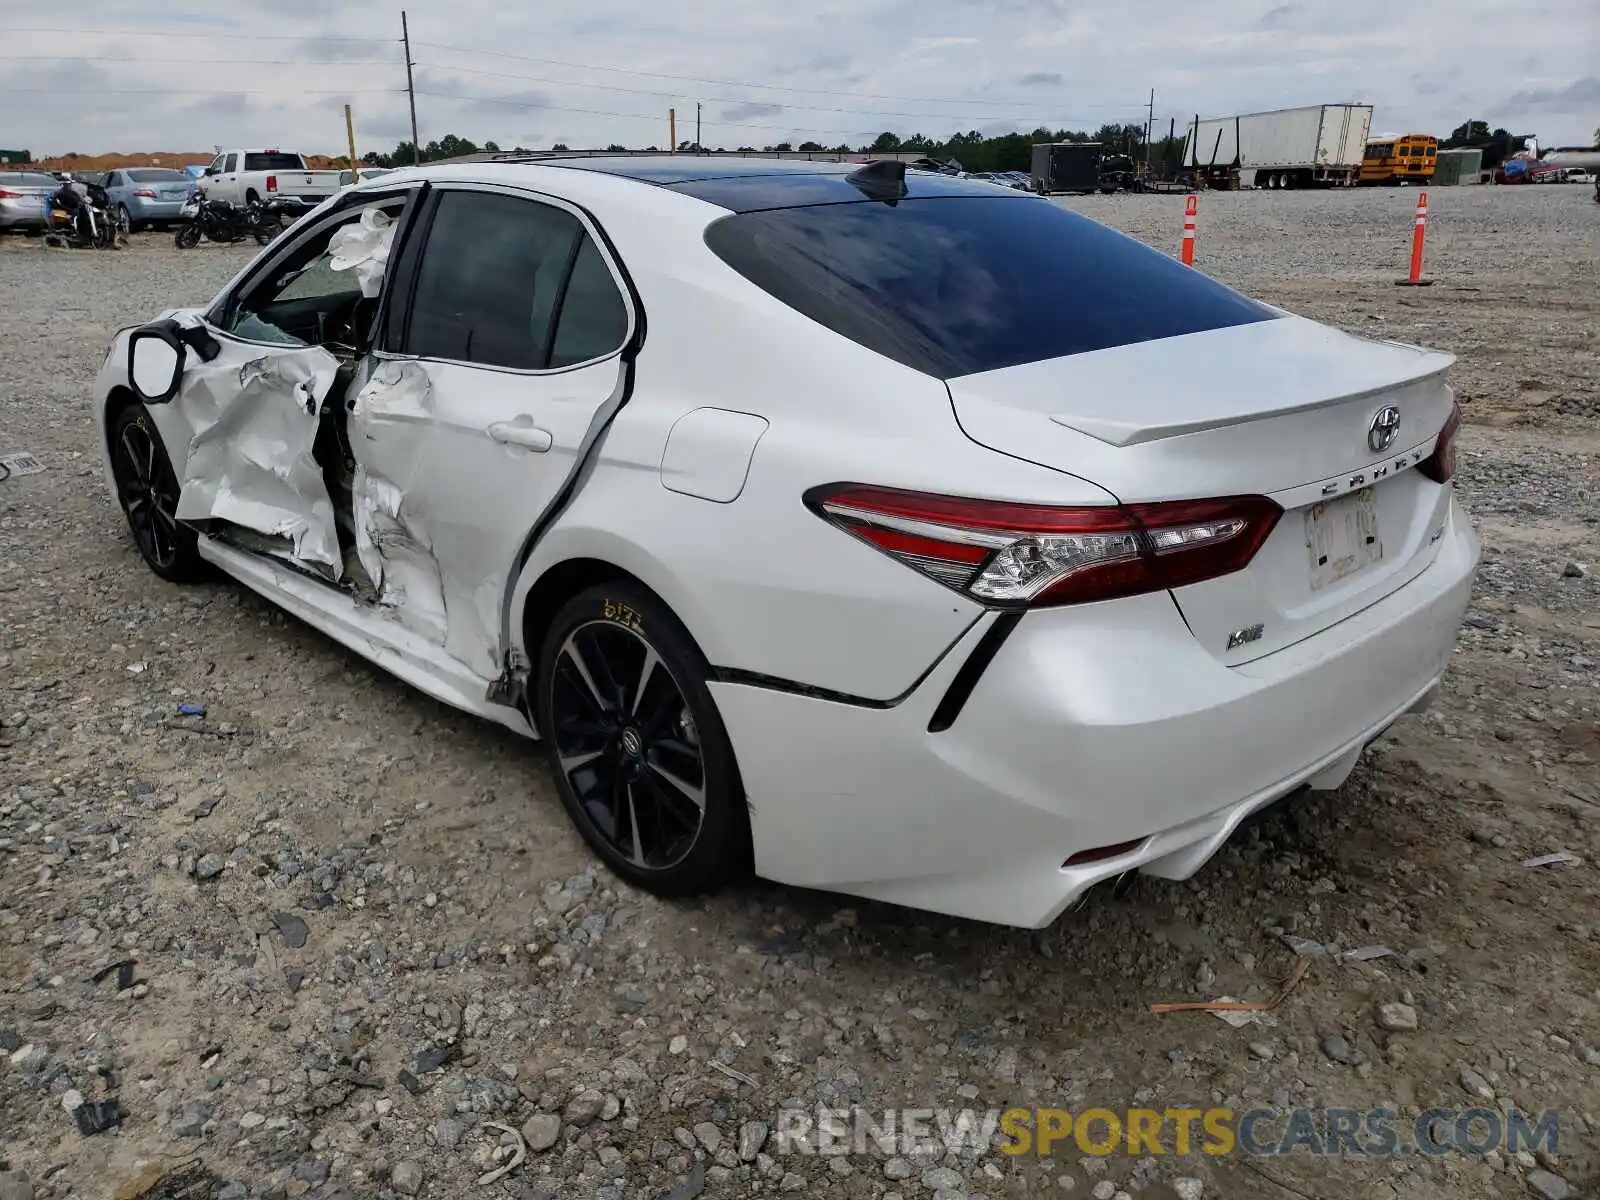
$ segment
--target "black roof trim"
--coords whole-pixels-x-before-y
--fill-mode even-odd
[[[576,152],[501,153],[451,160],[457,164],[506,165],[528,164],[602,173],[676,191],[737,213],[808,205],[955,196],[1026,200],[1028,194],[978,181],[968,181],[949,174],[912,167],[893,159],[861,162],[683,154],[600,154]],[[894,176],[898,187],[885,187]]]

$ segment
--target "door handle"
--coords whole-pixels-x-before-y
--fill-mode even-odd
[[[533,425],[526,418],[513,422],[497,422],[489,425],[487,431],[490,438],[498,443],[516,446],[537,452],[549,451],[553,443],[553,436],[549,431]]]

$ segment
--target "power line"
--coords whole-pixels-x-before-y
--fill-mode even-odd
[[[280,66],[379,66],[392,68],[400,64],[391,59],[278,59],[130,58],[106,55],[0,55],[0,62],[57,61],[111,62],[132,66],[144,64],[179,65]],[[786,102],[781,107],[802,112],[978,124],[1011,121],[1023,123],[1040,119],[1030,115],[998,114],[978,115],[844,108]],[[447,73],[490,77],[562,87],[571,87],[656,97],[679,98],[682,92],[534,76],[437,63],[417,62],[413,66],[425,67]],[[723,104],[775,103],[736,96],[710,96],[700,98],[707,102]],[[1056,116],[1057,123],[1084,123],[1082,118]]]
[[[794,92],[817,95],[925,103],[943,103],[948,104],[971,103],[970,99],[962,98],[915,96],[863,93],[700,77],[628,68],[620,68],[516,54],[500,51],[481,50],[417,41],[414,46],[470,55],[491,57],[612,73],[670,79],[708,85]],[[1084,104],[1077,107],[1101,110],[1131,110],[1143,107],[1139,102],[1111,104]],[[1017,107],[1056,108],[1049,102],[1018,102]]]
[[[487,76],[557,86],[585,88],[648,96],[675,98],[685,95],[682,91],[632,88],[617,85],[583,82],[484,70],[437,63],[418,62],[418,66],[450,73]],[[919,113],[870,109],[842,108],[790,103],[778,106],[799,111],[923,120],[983,123],[1006,121],[1024,122],[1038,120],[1033,116],[1004,114],[1000,115],[973,116],[956,113]],[[777,103],[770,101],[760,101],[747,97],[708,96],[700,99],[709,102],[728,104],[753,103]]]
[[[162,58],[130,58],[125,56],[99,55],[0,55],[0,61],[14,62],[25,61],[63,61],[108,62],[134,66],[143,64],[180,65],[213,65],[334,66],[373,65],[393,68],[398,64],[397,60],[375,59],[304,59],[282,60],[260,59]]]
[[[856,92],[694,76],[632,68],[623,68],[420,41],[414,41],[412,46],[468,55],[561,66],[575,69],[665,79],[708,85],[826,96],[939,104],[970,104],[972,99]],[[269,41],[309,43],[353,43],[377,45],[398,45],[402,39],[351,35],[328,35],[238,34],[71,27],[0,27],[0,34],[54,34],[129,37],[157,37],[165,39]],[[1099,111],[1132,110],[1144,107],[1143,103],[1131,102],[1080,104],[1074,106]],[[1057,106],[1047,101],[1007,101],[1001,102],[1018,107],[1054,110]],[[58,58],[89,57],[41,55],[37,58]],[[342,60],[326,60],[326,65],[338,65]],[[135,60],[180,62],[185,60],[143,60]],[[298,61],[279,65],[300,65]]]
[[[409,43],[446,52],[554,65],[576,70],[663,79],[698,84],[840,98],[890,100],[952,105],[973,103],[967,98],[900,96],[710,78],[584,63],[421,42]],[[335,36],[321,37],[45,27],[10,27],[0,33],[23,33],[121,36],[312,43],[356,43],[370,45],[404,45],[406,40],[365,36]],[[0,61],[71,61],[197,65],[260,66],[396,66],[388,59],[239,59],[129,58],[107,55],[22,55],[0,55]],[[809,113],[830,113],[863,118],[889,118],[958,124],[1037,123],[1048,118],[1019,115],[976,116],[959,113],[915,113],[885,110],[841,108],[784,102],[781,107]],[[625,113],[581,107],[546,104],[512,97],[470,96],[417,88],[417,94],[444,100],[655,122],[659,114]],[[433,63],[437,71],[658,97],[677,97],[682,93],[542,77]],[[0,94],[215,95],[216,88],[11,87],[0,84]],[[838,136],[870,136],[875,130],[820,129],[722,120],[715,123],[729,128]],[[294,94],[304,96],[405,95],[408,88],[295,89]],[[1081,118],[1062,117],[1057,107],[1044,103],[1027,106],[1050,111],[1049,121],[1057,125],[1086,122]],[[778,103],[746,97],[712,96],[711,101],[728,105]],[[283,95],[283,88],[232,90],[237,95]],[[1109,110],[1136,107],[1124,104],[1091,104],[1077,107]],[[407,53],[406,67],[416,66]]]
[[[219,94],[216,89],[170,88],[115,88],[68,86],[46,87],[13,87],[0,85],[0,94],[74,94],[89,95],[112,94],[163,95],[198,95],[215,96]],[[295,95],[339,96],[348,95],[404,95],[405,89],[346,88],[342,89],[295,89]],[[229,90],[226,95],[258,95],[283,96],[283,89]]]
[[[399,39],[364,36],[319,36],[291,35],[204,33],[193,32],[67,27],[0,27],[0,34],[65,34],[74,35],[159,37],[164,40],[181,38],[207,40],[281,41],[288,42],[340,42],[398,44]]]
[[[973,104],[973,99],[868,93],[713,78],[627,68],[416,41],[412,45],[451,53],[554,65],[574,70],[661,79],[705,85],[838,98],[899,101],[945,105]],[[222,34],[138,30],[76,29],[61,27],[17,27],[0,29],[0,33],[32,33],[79,34],[314,43],[342,42],[375,45],[400,45],[401,39],[354,36],[309,37],[289,35]],[[237,60],[161,58],[130,59],[108,55],[38,55],[0,55],[0,61],[73,61],[245,66],[260,65],[394,66],[386,59],[263,59]],[[1061,118],[1058,104],[1010,100],[997,103],[1049,113],[1048,118],[1022,115],[970,116],[957,113],[916,113],[803,105],[788,102],[785,106],[807,112],[825,112],[917,120],[986,123],[1000,121],[1026,122],[1044,120],[1090,123],[1081,118]],[[437,70],[547,84],[673,98],[681,93],[557,79],[434,63]],[[1144,105],[1128,103],[1073,104],[1080,108],[1104,111],[1137,109]],[[710,97],[716,103],[773,103],[749,97]]]
[[[660,113],[628,113],[544,104],[538,102],[505,97],[462,96],[418,88],[415,95],[469,103],[497,104],[515,108],[532,109],[562,113],[574,113],[659,122]],[[854,136],[876,135],[880,130],[809,129],[794,127],[717,121],[716,126],[790,133],[848,134]]]

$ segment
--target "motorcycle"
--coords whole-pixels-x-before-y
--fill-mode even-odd
[[[116,219],[112,216],[110,198],[103,188],[95,184],[86,184],[86,195],[77,198],[75,205],[68,195],[69,183],[47,198],[46,244],[58,247],[81,249],[116,249],[122,246],[122,234]]]
[[[242,209],[226,201],[209,199],[202,190],[192,196],[179,215],[184,219],[174,235],[174,244],[181,249],[193,248],[204,238],[219,244],[232,244],[252,236],[259,245],[268,245],[285,226],[285,216],[298,215],[301,206],[297,203],[275,200],[266,202],[252,201]]]

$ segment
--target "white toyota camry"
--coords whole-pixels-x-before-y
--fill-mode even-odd
[[[534,157],[402,171],[339,193],[279,238],[205,306],[117,334],[97,384],[108,474],[144,559],[164,579],[189,582],[214,566],[430,695],[543,740],[571,820],[617,874],[666,895],[709,889],[738,871],[998,922],[1046,925],[1091,884],[1135,870],[1176,880],[1194,874],[1248,814],[1300,788],[1335,788],[1386,726],[1430,700],[1451,654],[1480,551],[1451,487],[1458,413],[1440,352],[1357,338],[1258,302],[1042,197],[904,167],[689,157]]]

